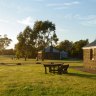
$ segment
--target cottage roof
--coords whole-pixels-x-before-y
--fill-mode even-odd
[[[94,41],[90,43],[84,47],[82,48],[85,49],[96,48],[96,40],[94,40]]]
[[[52,46],[48,46],[50,47],[45,48],[45,52],[54,52],[58,53],[61,52]]]
[[[60,54],[61,55],[65,56],[66,55],[67,57],[68,53],[69,52],[61,51]]]
[[[67,54],[67,52],[63,50],[64,51],[59,52],[62,54]]]

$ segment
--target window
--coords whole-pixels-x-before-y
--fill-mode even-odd
[[[94,49],[90,49],[90,60],[94,60]]]

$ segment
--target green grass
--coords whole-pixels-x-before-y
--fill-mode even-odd
[[[10,58],[6,57],[0,57],[0,62],[12,63],[20,62],[25,63],[27,63],[22,65],[8,66],[4,65],[0,65],[0,96],[96,96],[96,74],[92,74],[90,73],[84,72],[70,68],[68,70],[68,74],[59,75],[57,74],[44,74],[44,68],[42,64],[34,64],[35,60],[29,59],[31,60],[24,61],[24,59],[16,60],[11,60]],[[65,62],[69,64],[71,65],[69,66],[83,66],[83,65],[82,61],[55,61],[58,62]],[[49,62],[49,60],[45,61],[48,62]],[[29,63],[31,64],[28,64]]]

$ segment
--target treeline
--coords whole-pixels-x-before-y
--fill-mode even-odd
[[[83,52],[82,47],[86,46],[89,42],[87,38],[86,40],[81,40],[74,42],[67,40],[62,41],[55,47],[59,49],[59,50],[63,50],[67,52],[68,52],[68,54],[69,56],[67,57],[72,58],[77,58],[82,59],[83,57]]]
[[[89,42],[88,43],[88,39],[84,40],[81,40],[74,42],[67,40],[62,41],[59,43],[57,43],[59,44],[53,47],[55,47],[59,50],[63,51],[61,50],[63,50],[67,52],[68,52],[68,57],[71,58],[75,58],[82,59],[83,57],[83,52],[82,47],[86,46]],[[18,54],[16,54],[16,50],[12,49],[6,49],[1,51],[0,50],[0,55],[16,55],[18,57]],[[31,50],[33,49],[30,49],[30,56],[29,54],[28,58],[36,58],[37,54],[38,50],[37,52],[38,48],[34,48],[36,49]],[[22,57],[24,57],[22,55],[18,58]]]
[[[55,25],[55,24],[47,20],[48,21],[37,21],[35,22],[33,27],[28,26],[23,30],[25,31],[20,32],[18,36],[17,37],[18,43],[15,45],[16,55],[18,58],[23,57],[25,58],[25,60],[29,57],[34,57],[32,58],[36,57],[37,53],[39,50],[43,50],[44,48],[48,46],[53,45],[55,46],[56,45],[58,40],[55,30],[56,30]]]
[[[36,21],[33,26],[34,27],[26,26],[26,27],[23,31],[18,34],[17,38],[18,42],[15,46],[14,50],[12,49],[6,50],[6,47],[9,46],[9,45],[12,40],[7,37],[7,35],[4,35],[2,38],[0,35],[0,55],[13,55],[15,54],[18,59],[22,57],[26,59],[25,60],[28,58],[36,58],[38,51],[42,50],[46,47],[51,46],[53,46],[59,49],[59,50],[63,50],[67,52],[68,52],[69,58],[78,58],[82,59],[83,58],[83,54],[82,47],[88,44],[88,39],[84,40],[81,40],[74,42],[67,40],[62,41],[58,43],[59,40],[57,36],[55,30],[56,32],[56,28],[55,24],[47,20],[48,21]]]
[[[14,49],[5,49],[1,51],[0,50],[0,55],[15,55],[15,53],[16,53]]]

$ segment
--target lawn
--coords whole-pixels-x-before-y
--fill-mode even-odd
[[[6,63],[14,63],[14,64],[14,65],[8,65],[10,66],[4,65],[0,65],[0,96],[96,96],[96,74],[93,74],[85,72],[80,71],[70,67],[68,70],[68,74],[59,75],[57,74],[44,74],[44,68],[42,64],[35,64],[36,61],[31,59],[24,61],[24,59],[16,60],[12,60],[11,58],[5,57],[0,57],[0,64],[1,62]],[[55,62],[63,62],[67,63],[71,66],[83,66],[83,62],[81,61],[67,61],[61,60],[63,61],[52,61]],[[23,64],[21,65],[15,65],[16,62],[17,63],[20,62]],[[49,62],[49,60],[45,61],[48,62]]]

